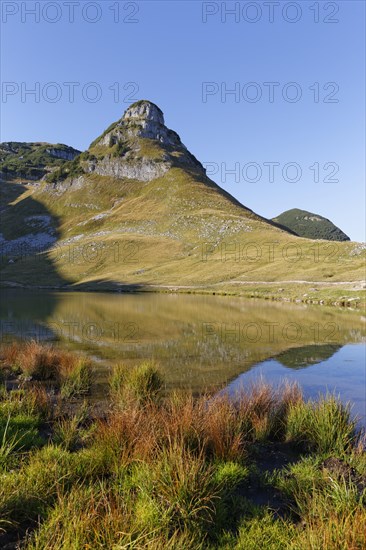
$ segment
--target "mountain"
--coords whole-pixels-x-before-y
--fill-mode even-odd
[[[311,239],[320,239],[332,241],[349,241],[350,239],[343,231],[336,226],[328,219],[316,214],[299,209],[291,209],[274,218],[273,221],[291,230],[299,236]]]
[[[276,356],[276,360],[284,366],[288,368],[297,369],[302,369],[325,361],[329,359],[338,351],[343,347],[339,344],[315,344],[299,347],[290,349]]]
[[[206,289],[210,291],[242,291],[244,285],[255,296],[273,282],[275,289],[267,290],[283,297],[282,281],[358,281],[362,279],[363,248],[354,243],[337,243],[336,257],[326,249],[319,249],[315,262],[313,242],[296,236],[273,221],[264,218],[242,204],[208,178],[202,165],[182,142],[178,134],[166,126],[162,110],[152,102],[143,100],[131,105],[120,119],[108,127],[90,146],[87,150],[44,176],[37,187],[7,180],[1,182],[2,207],[0,243],[2,254],[1,278],[4,284],[20,284],[81,289]]]
[[[67,145],[59,144],[40,143],[6,142],[0,143],[0,173],[2,178],[13,180],[20,179],[39,180],[54,169],[60,166],[66,161],[74,160],[81,152]]]

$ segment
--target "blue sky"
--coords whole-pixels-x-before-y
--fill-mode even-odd
[[[83,150],[112,122],[120,117],[131,102],[143,98],[153,100],[164,112],[167,126],[176,130],[194,155],[207,165],[213,179],[247,206],[268,218],[292,207],[298,207],[327,216],[354,240],[365,240],[365,132],[365,56],[365,5],[363,1],[318,2],[302,0],[295,2],[250,2],[150,1],[130,2],[107,0],[101,2],[75,1],[10,2],[2,0],[2,54],[1,141],[43,141],[68,144]],[[33,88],[37,94],[26,94]]]

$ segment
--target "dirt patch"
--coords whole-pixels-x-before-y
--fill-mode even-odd
[[[346,483],[350,484],[351,483],[355,485],[360,496],[366,488],[366,475],[362,476],[352,467],[348,465],[345,461],[335,457],[330,457],[323,462],[321,466],[322,466],[324,473],[338,481],[344,480]]]
[[[296,462],[300,459],[299,451],[294,448],[291,444],[284,442],[272,442],[274,443],[256,444],[253,450],[253,464],[255,468],[253,472],[250,476],[248,484],[242,489],[241,494],[253,504],[257,506],[265,506],[272,510],[275,516],[283,518],[288,517],[291,513],[288,498],[280,490],[264,481],[264,475],[275,470],[281,470]]]

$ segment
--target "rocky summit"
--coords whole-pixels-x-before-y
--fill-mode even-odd
[[[114,140],[137,137],[155,139],[168,146],[182,146],[179,136],[174,132],[165,126],[164,115],[160,108],[153,103],[148,101],[141,100],[127,109],[124,115],[120,121],[116,123],[115,127],[102,138],[98,144],[108,145],[110,139]]]
[[[118,121],[114,123],[98,138],[90,145],[89,152],[92,159],[86,167],[86,172],[95,172],[101,175],[121,178],[136,179],[142,181],[149,181],[162,176],[174,166],[182,165],[204,172],[204,168],[182,143],[180,137],[175,131],[168,129],[165,125],[163,111],[151,101],[141,100],[127,109],[123,117]]]
[[[1,185],[2,213],[0,234],[1,262],[1,279],[3,283],[59,288],[114,289],[204,289],[217,292],[250,289],[254,296],[271,284],[276,285],[270,292],[281,293],[283,282],[325,284],[329,281],[361,281],[365,249],[356,243],[336,243],[339,248],[329,259],[329,250],[320,246],[315,263],[313,241],[301,238],[275,221],[266,219],[245,206],[207,177],[204,167],[186,147],[177,133],[166,126],[163,111],[151,101],[141,100],[129,107],[121,118],[112,124],[82,153],[45,145],[45,153],[56,162],[40,176],[35,186],[21,177],[3,178]],[[21,161],[13,147],[12,159]]]

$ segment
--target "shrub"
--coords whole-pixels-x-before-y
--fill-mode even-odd
[[[76,157],[73,161],[67,161],[62,165],[54,171],[46,176],[46,181],[49,183],[56,183],[59,181],[63,181],[70,177],[77,177],[85,173],[80,163],[80,158]]]
[[[114,157],[121,157],[123,156],[130,150],[127,144],[122,140],[118,140],[115,150],[113,154]],[[114,142],[111,144],[114,145]]]

